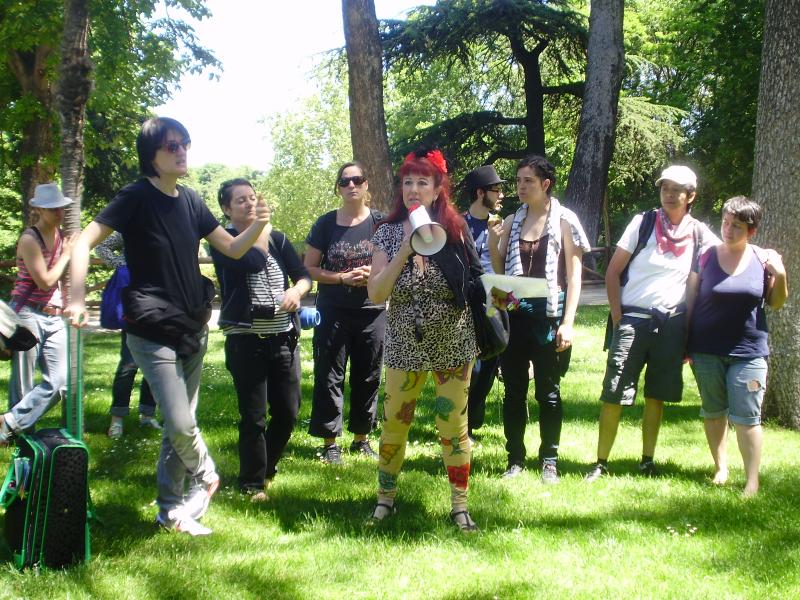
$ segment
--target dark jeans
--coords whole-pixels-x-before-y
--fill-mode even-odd
[[[296,422],[300,404],[300,383],[301,367],[299,347],[294,332],[265,337],[252,334],[230,335],[225,338],[226,366],[231,373],[237,394],[240,417],[238,446],[240,464],[238,482],[240,489],[264,489],[265,479],[272,479],[277,471],[277,464],[284,451]],[[269,409],[270,421],[266,423],[267,405]]]
[[[483,426],[485,418],[485,411],[486,399],[491,390],[497,372],[500,356],[489,359],[477,361],[472,371],[468,399],[468,430],[470,432]]]
[[[112,416],[124,417],[129,414],[130,401],[136,375],[139,369],[128,347],[126,333],[122,330],[121,339],[120,358],[115,375],[112,387],[112,401],[110,412]],[[151,416],[155,415],[156,404],[147,381],[143,378],[140,385],[139,398],[139,411],[141,415]]]
[[[529,361],[534,363],[535,398],[539,406],[539,422],[540,436],[539,459],[557,459],[563,415],[560,387],[560,372],[559,357],[555,350],[555,340],[541,343],[542,333],[552,327],[557,327],[555,319],[537,318],[513,313],[510,317],[510,334],[509,345],[501,357],[501,364],[505,389],[503,412],[504,429],[509,464],[524,464],[526,453],[524,437],[528,416],[527,396],[529,380]]]
[[[377,399],[381,373],[386,322],[386,311],[375,309],[353,309],[321,308],[321,323],[315,328],[313,340],[314,354],[314,388],[309,433],[314,437],[331,438],[341,435],[343,427],[344,381],[348,358],[350,363],[350,409],[347,430],[355,434],[368,434],[376,426]]]

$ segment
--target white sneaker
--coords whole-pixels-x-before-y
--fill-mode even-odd
[[[112,421],[109,427],[107,434],[109,438],[114,439],[120,439],[123,435],[123,420],[116,420],[112,419]]]
[[[220,477],[215,473],[211,483],[202,483],[190,491],[185,500],[184,505],[186,513],[191,519],[198,520],[202,519],[209,507],[211,499],[218,489],[220,484]]]
[[[163,529],[170,531],[174,531],[187,534],[193,536],[202,536],[211,534],[212,530],[204,526],[190,517],[185,515],[174,518],[167,516],[163,513],[159,512],[156,518],[156,524]]]
[[[139,423],[141,427],[146,428],[150,428],[156,430],[162,430],[162,426],[154,416],[146,415],[140,415]]]

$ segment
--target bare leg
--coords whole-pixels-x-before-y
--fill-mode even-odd
[[[750,426],[735,424],[737,441],[743,460],[746,477],[746,484],[742,494],[746,497],[754,496],[758,492],[759,486],[759,471],[762,447],[762,429],[761,425],[754,425]]]
[[[643,448],[642,455],[651,457],[655,455],[655,450],[663,414],[663,402],[652,398],[646,398],[643,416],[642,432]]]
[[[727,449],[727,416],[713,418],[705,418],[704,423],[705,433],[715,466],[715,473],[711,482],[716,485],[722,485],[726,483],[728,478]]]
[[[602,402],[599,421],[599,431],[597,455],[598,459],[603,460],[607,460],[614,443],[618,429],[622,409],[621,405]]]

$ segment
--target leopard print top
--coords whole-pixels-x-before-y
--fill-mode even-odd
[[[478,351],[472,316],[469,306],[462,310],[455,305],[453,293],[438,266],[432,261],[427,261],[425,270],[421,272],[414,263],[413,272],[409,264],[404,267],[395,284],[389,302],[384,360],[387,367],[404,371],[440,371],[453,369],[468,363],[476,358]],[[390,260],[395,256],[401,245],[404,235],[402,223],[382,224],[375,233],[372,242],[375,248],[384,251]],[[421,341],[417,339],[415,315],[420,315]]]

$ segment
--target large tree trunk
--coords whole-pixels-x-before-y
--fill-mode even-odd
[[[348,65],[351,136],[354,158],[364,164],[367,171],[373,207],[386,211],[392,206],[393,180],[384,113],[382,55],[374,0],[342,0],[342,6]]]
[[[764,206],[765,215],[758,237],[760,245],[775,248],[782,256],[791,280],[800,270],[800,253],[798,229],[800,220],[800,88],[800,0],[767,0],[765,6],[764,35],[758,105],[753,185],[754,198]],[[800,306],[796,296],[788,300],[781,311],[769,312],[770,328],[770,365],[765,410],[768,415],[778,417],[781,423],[794,429],[800,429]]]
[[[624,68],[623,24],[624,0],[592,0],[591,5],[586,81],[575,153],[564,198],[578,215],[592,244],[597,242],[602,213],[603,200],[608,180],[608,172],[613,153],[619,95]]]
[[[526,145],[525,154],[534,154],[545,155],[544,108],[544,94],[541,71],[539,60],[542,52],[546,49],[548,42],[540,42],[532,52],[525,47],[520,31],[509,37],[512,52],[523,70],[526,113]]]
[[[89,4],[88,0],[65,0],[65,21],[62,42],[62,52],[61,67],[58,90],[58,108],[61,119],[61,142],[60,165],[63,193],[75,201],[67,208],[66,227],[68,232],[80,231],[80,218],[84,165],[84,132],[86,117],[86,107],[92,87],[91,76],[92,66],[88,48]]]
[[[21,212],[23,223],[28,223],[28,200],[33,197],[36,185],[53,181],[56,170],[51,158],[55,146],[54,125],[52,112],[53,94],[48,75],[47,62],[52,53],[52,47],[44,44],[25,51],[10,50],[7,57],[7,64],[20,86],[23,95],[27,94],[38,100],[39,106],[36,112],[24,126],[20,148],[20,171]]]
[[[63,193],[74,201],[66,210],[66,231],[73,234],[80,231],[81,200],[84,166],[84,134],[86,106],[91,90],[91,76],[92,66],[88,48],[89,0],[65,0],[65,13],[61,65],[57,99],[61,123],[61,140],[60,167]],[[78,348],[77,335],[70,338],[70,389],[74,396],[79,388]],[[82,407],[77,411],[66,410],[67,425],[71,432],[80,437],[83,429]],[[71,406],[77,408],[76,398],[71,398]]]

